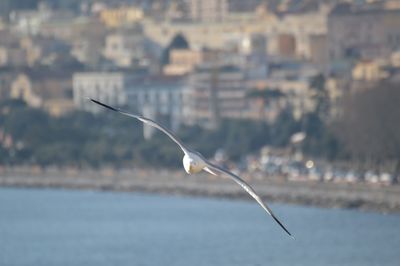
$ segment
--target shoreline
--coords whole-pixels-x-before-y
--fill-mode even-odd
[[[109,191],[139,192],[157,194],[163,194],[242,199],[253,200],[242,188],[229,179],[214,177],[206,174],[186,175],[183,171],[161,170],[122,170],[118,171],[110,169],[100,171],[88,170],[79,171],[73,170],[58,170],[45,171],[1,171],[0,176],[0,187],[51,188],[100,190]],[[344,183],[332,183],[312,181],[287,181],[279,178],[267,179],[258,177],[250,179],[243,175],[244,179],[251,185],[262,198],[268,202],[272,202],[306,206],[313,206],[325,208],[357,209],[363,211],[370,211],[382,213],[400,213],[400,185],[380,186],[357,183],[352,184]]]

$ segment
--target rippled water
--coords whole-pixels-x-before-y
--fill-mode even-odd
[[[17,265],[69,265],[101,266],[118,265],[284,265],[363,265],[400,265],[400,215],[385,215],[343,210],[327,210],[315,208],[272,204],[272,208],[294,234],[296,239],[292,240],[252,201],[234,201],[198,198],[103,192],[24,189],[0,189],[0,265],[10,266]]]

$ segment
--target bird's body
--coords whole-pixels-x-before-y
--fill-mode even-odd
[[[291,236],[290,232],[286,229],[284,225],[279,221],[272,211],[262,200],[253,189],[242,179],[238,176],[210,162],[206,159],[199,153],[188,148],[172,133],[169,130],[152,120],[139,115],[128,113],[115,108],[100,102],[92,99],[89,100],[108,109],[139,120],[156,128],[162,131],[169,137],[181,148],[184,153],[183,162],[183,166],[185,170],[188,174],[194,174],[202,171],[203,170],[213,175],[218,176],[226,176],[230,178],[242,187],[246,192],[250,194],[265,211],[272,216],[272,217],[281,227],[287,234]]]
[[[194,174],[200,172],[207,166],[201,155],[191,152],[186,152],[183,158],[183,164],[185,171],[189,174]]]

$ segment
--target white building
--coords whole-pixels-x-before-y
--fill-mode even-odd
[[[127,105],[132,109],[150,118],[158,120],[173,130],[177,130],[181,123],[183,104],[183,96],[186,86],[185,80],[180,78],[161,76],[157,76],[153,77],[143,77],[137,78],[126,88],[127,101]]]
[[[132,76],[122,72],[115,72],[111,73],[107,72],[83,72],[73,74],[73,95],[74,103],[77,108],[95,113],[99,112],[101,109],[87,100],[87,97],[93,98],[110,105],[117,106],[125,105],[127,103],[126,90],[128,84],[132,84]]]

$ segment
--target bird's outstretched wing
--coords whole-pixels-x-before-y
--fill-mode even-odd
[[[285,232],[291,236],[291,234],[285,227],[276,217],[273,213],[271,209],[267,206],[250,186],[246,182],[236,175],[222,168],[211,163],[204,159],[207,166],[205,170],[210,173],[217,176],[222,175],[228,176],[232,179],[237,183],[256,200],[267,213],[271,215],[276,222],[280,225]],[[93,99],[88,98],[93,102],[106,108],[119,113],[139,120],[144,123],[154,127],[162,131],[169,137],[182,149],[184,153],[188,153],[189,149],[172,133],[169,130],[152,120],[139,115],[132,114],[110,106]]]
[[[228,176],[229,177],[238,184],[257,201],[257,202],[266,212],[272,216],[272,217],[288,235],[293,237],[292,235],[286,228],[278,219],[274,214],[272,211],[262,200],[256,193],[253,188],[242,179],[238,176],[218,166],[213,164],[209,161],[205,160],[207,167],[204,168],[204,170],[212,174],[217,176],[222,175]]]
[[[174,134],[164,127],[156,122],[148,118],[146,118],[142,116],[129,113],[113,107],[105,104],[93,99],[89,98],[91,101],[106,108],[119,113],[139,120],[144,123],[156,128],[163,132],[171,139],[181,148],[184,153],[187,153],[189,150]]]

